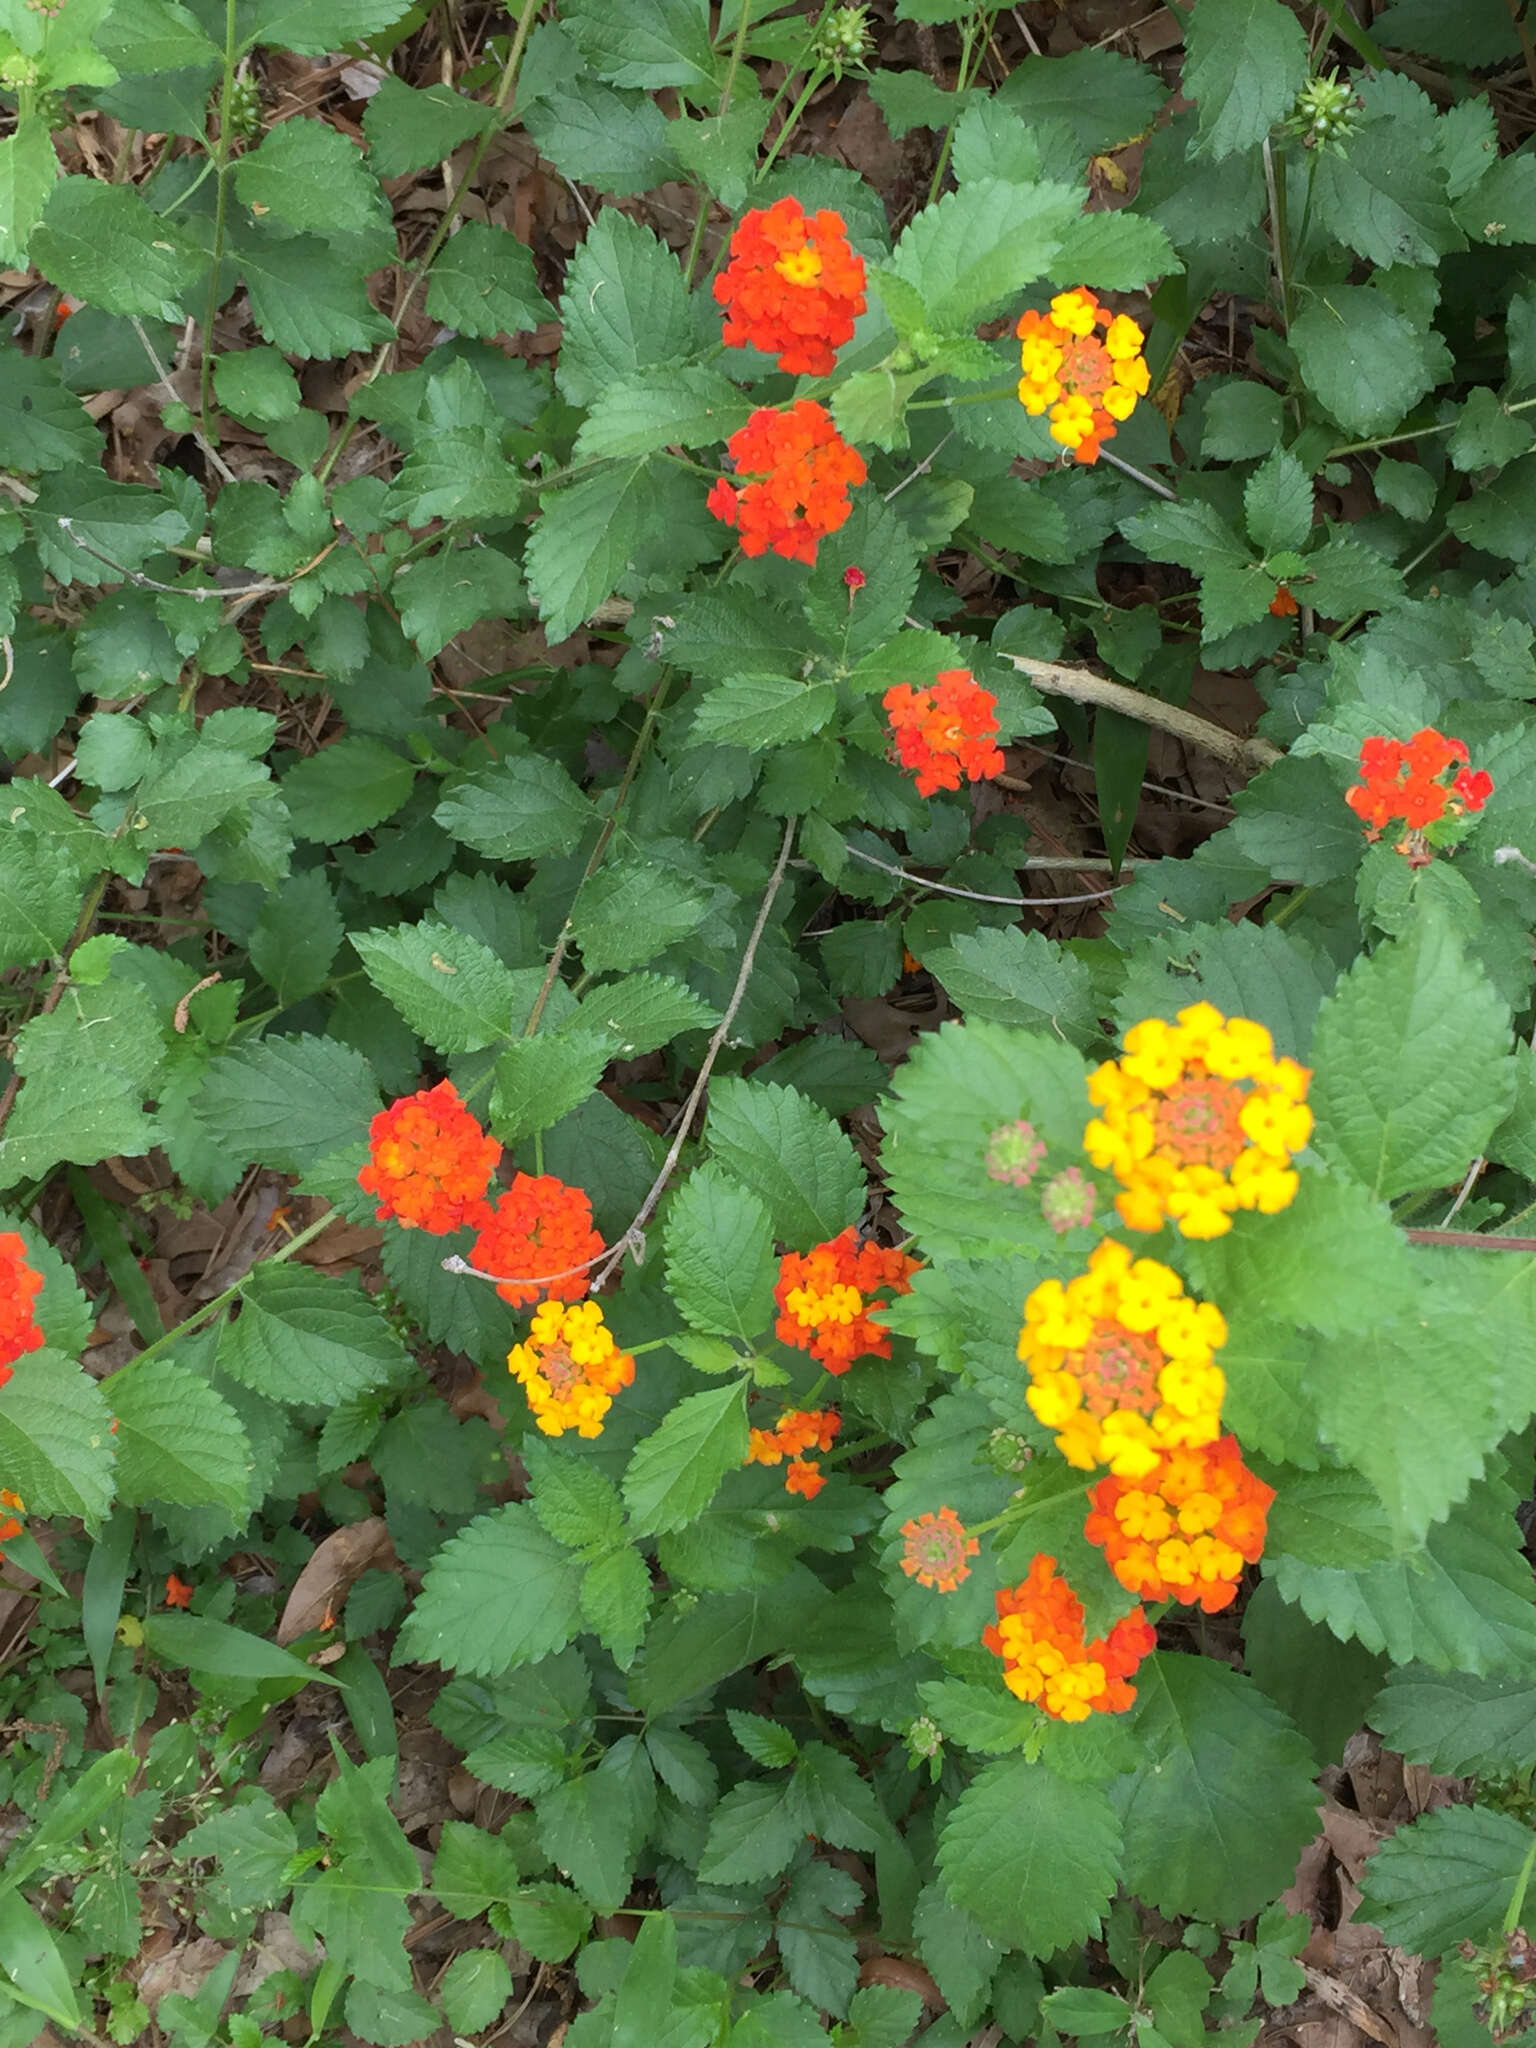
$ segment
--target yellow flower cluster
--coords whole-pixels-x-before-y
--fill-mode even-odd
[[[1022,375],[1018,385],[1018,399],[1030,415],[1050,414],[1050,435],[1084,464],[1096,461],[1101,442],[1114,436],[1117,422],[1125,422],[1149,387],[1149,371],[1142,352],[1144,339],[1141,328],[1129,316],[1112,314],[1084,287],[1057,294],[1050,302],[1049,314],[1027,311],[1017,324]]]
[[[582,1438],[597,1438],[615,1394],[634,1380],[634,1358],[617,1347],[598,1303],[589,1300],[571,1304],[552,1299],[544,1302],[534,1315],[528,1339],[508,1353],[508,1369],[523,1387],[537,1426],[544,1433],[556,1437],[573,1428]]]
[[[1211,1239],[1230,1231],[1232,1212],[1242,1209],[1274,1214],[1291,1204],[1300,1184],[1291,1159],[1310,1140],[1313,1118],[1305,1102],[1311,1071],[1288,1057],[1276,1059],[1270,1032],[1257,1021],[1226,1017],[1203,1001],[1179,1012],[1175,1025],[1154,1017],[1136,1024],[1126,1035],[1123,1057],[1103,1064],[1089,1077],[1088,1092],[1100,1114],[1086,1128],[1083,1145],[1096,1166],[1112,1171],[1122,1187],[1115,1204],[1124,1224],[1135,1230],[1156,1231],[1170,1218],[1185,1237]]]
[[[1119,1242],[1105,1238],[1090,1255],[1088,1271],[1065,1283],[1052,1279],[1037,1286],[1026,1299],[1017,1355],[1030,1371],[1029,1406],[1043,1425],[1056,1432],[1056,1446],[1069,1463],[1084,1470],[1103,1465],[1120,1478],[1136,1481],[1151,1474],[1165,1451],[1209,1445],[1218,1437],[1226,1380],[1214,1357],[1228,1335],[1224,1319],[1215,1306],[1186,1297],[1179,1275],[1157,1261],[1136,1257]]]

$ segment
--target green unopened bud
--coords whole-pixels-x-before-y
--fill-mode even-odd
[[[990,1432],[982,1448],[982,1454],[989,1465],[999,1474],[1010,1475],[1021,1473],[1033,1460],[1034,1450],[1028,1439],[1020,1433],[1004,1427],[999,1427]]]
[[[225,116],[230,133],[245,139],[253,138],[260,131],[262,116],[262,105],[259,91],[254,81],[247,76],[239,76],[232,81]]]
[[[928,1716],[920,1716],[909,1725],[905,1738],[908,1749],[914,1763],[936,1757],[943,1748],[943,1733],[937,1722]]]
[[[1498,1936],[1483,1948],[1466,1939],[1459,1946],[1460,1954],[1473,1969],[1480,1995],[1474,2003],[1474,2012],[1487,2028],[1494,2043],[1502,2044],[1526,2033],[1536,2021],[1536,1949],[1524,1928],[1518,1927]]]
[[[865,6],[832,7],[817,26],[812,41],[811,53],[816,63],[828,67],[839,77],[845,69],[863,67],[873,47]]]
[[[41,67],[35,59],[18,53],[0,60],[0,86],[18,89],[34,86],[40,81],[42,74]]]
[[[1345,154],[1344,145],[1357,130],[1359,123],[1359,104],[1351,84],[1340,81],[1336,69],[1328,74],[1313,77],[1298,95],[1287,126],[1301,138],[1305,147],[1332,148],[1339,155]]]

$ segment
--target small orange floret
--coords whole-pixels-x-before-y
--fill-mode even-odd
[[[13,1360],[42,1347],[44,1338],[34,1316],[34,1304],[43,1287],[42,1277],[27,1265],[27,1247],[18,1232],[4,1232],[0,1234],[0,1386],[12,1377]]]
[[[903,1573],[916,1579],[918,1584],[945,1593],[955,1591],[970,1574],[969,1558],[979,1554],[979,1540],[970,1536],[953,1508],[943,1504],[936,1512],[909,1519],[900,1529],[905,1542],[900,1562]]]
[[[1277,586],[1276,592],[1268,607],[1270,614],[1279,618],[1295,617],[1299,611],[1299,604],[1288,586],[1282,583]]]
[[[788,1492],[801,1496],[808,1500],[816,1497],[825,1485],[825,1476],[819,1465],[813,1461],[802,1459],[793,1459],[786,1469],[785,1485]]]
[[[968,669],[939,672],[931,689],[896,684],[884,693],[883,704],[890,720],[897,754],[902,766],[915,770],[918,794],[927,797],[939,790],[957,790],[965,778],[973,782],[1000,775],[1006,763],[996,743],[999,732],[996,697],[977,683]]]
[[[1236,1438],[1228,1435],[1209,1445],[1173,1451],[1160,1458],[1152,1473],[1133,1481],[1110,1475],[1093,1489],[1085,1534],[1102,1548],[1120,1584],[1145,1599],[1198,1603],[1207,1614],[1220,1611],[1232,1602],[1245,1564],[1256,1564],[1263,1550],[1273,1490],[1246,1468]]]
[[[897,1296],[911,1291],[911,1276],[921,1263],[897,1250],[859,1241],[853,1226],[805,1254],[791,1253],[782,1258],[775,1299],[780,1310],[775,1329],[780,1341],[806,1351],[833,1374],[840,1374],[862,1356],[890,1357],[890,1335],[869,1313],[868,1297],[884,1288]]]
[[[746,1463],[776,1466],[787,1457],[791,1460],[786,1472],[786,1488],[811,1499],[825,1481],[816,1464],[800,1454],[811,1450],[830,1451],[840,1430],[840,1417],[835,1410],[789,1410],[784,1411],[773,1430],[751,1428]]]
[[[1155,1633],[1139,1605],[1114,1625],[1107,1637],[1084,1640],[1084,1609],[1050,1555],[1036,1554],[1025,1580],[1014,1588],[1000,1589],[995,1596],[998,1620],[983,1632],[983,1644],[1005,1661],[1004,1682],[1017,1698],[1037,1703],[1049,1716],[1069,1723],[1084,1721],[1094,1712],[1119,1713],[1133,1705],[1136,1690],[1127,1682],[1155,1645]]]
[[[181,1580],[176,1574],[172,1573],[166,1578],[163,1604],[168,1607],[182,1609],[189,1609],[194,1590],[192,1585]]]
[[[25,1513],[25,1504],[19,1495],[7,1488],[0,1487],[0,1542],[11,1539],[22,1532],[23,1524],[19,1517]]]
[[[465,1107],[453,1085],[445,1080],[428,1089],[398,1100],[374,1117],[370,1125],[370,1162],[358,1173],[359,1186],[378,1198],[378,1218],[439,1234],[483,1226],[491,1214],[485,1195],[503,1150]]]
[[[497,1293],[515,1307],[547,1299],[578,1301],[588,1292],[590,1267],[603,1253],[605,1242],[593,1226],[591,1203],[584,1190],[565,1184],[553,1176],[518,1173],[499,1197],[473,1246],[471,1263],[485,1273],[498,1277]]]
[[[750,479],[739,487],[723,477],[713,485],[706,500],[709,511],[739,532],[743,554],[754,557],[772,551],[785,558],[814,564],[819,540],[843,526],[851,512],[850,487],[864,483],[868,473],[863,458],[842,439],[825,407],[803,399],[784,411],[760,407],[726,445],[739,477]]]
[[[728,263],[713,284],[714,297],[725,310],[723,338],[728,347],[752,346],[777,357],[780,370],[823,377],[833,370],[836,350],[852,337],[855,319],[865,310],[865,265],[849,244],[843,217],[828,208],[807,217],[797,198],[786,196],[767,209],[753,209],[743,216],[731,238]]]

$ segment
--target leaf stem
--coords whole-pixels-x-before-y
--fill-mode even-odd
[[[756,174],[755,183],[760,183],[767,175],[789,138],[815,92],[819,90],[829,74],[829,67],[817,63],[809,73],[805,87],[793,105]]]
[[[751,16],[752,0],[741,0],[741,7],[729,56],[726,74],[717,111],[717,119],[723,119],[730,107]],[[684,266],[685,289],[691,289],[708,219],[711,195],[707,183],[701,180],[698,210]]]
[[[237,0],[226,0],[223,70],[219,102],[219,131],[214,152],[216,183],[215,217],[208,289],[203,322],[199,412],[202,440],[211,443],[210,412],[214,325],[220,303],[219,286],[228,210],[229,169],[233,138],[231,109],[238,58],[237,37]]]

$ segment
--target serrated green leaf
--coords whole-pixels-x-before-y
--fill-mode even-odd
[[[719,90],[719,62],[712,51],[708,10],[701,0],[576,0],[560,17],[599,77],[617,85],[649,90],[672,85],[712,98]]]
[[[966,1788],[952,1810],[939,1838],[938,1861],[948,1898],[971,1914],[994,1940],[1030,1954],[1047,1955],[1097,1934],[1118,1878],[1120,1827],[1105,1791],[1095,1785],[1067,1783],[1039,1764],[1012,1761],[990,1765]]]
[[[512,1029],[517,987],[510,972],[483,943],[439,922],[426,922],[352,934],[352,942],[369,979],[417,1035],[446,1055],[472,1052],[506,1039]]]
[[[740,1379],[731,1384],[685,1397],[671,1411],[660,1427],[636,1446],[624,1477],[624,1497],[636,1534],[664,1533],[685,1527],[705,1510],[727,1472],[742,1466],[749,1448],[746,1409],[747,1381]],[[672,1231],[668,1229],[669,1275],[672,1261]]]
[[[776,677],[734,676],[708,690],[695,712],[692,736],[697,743],[744,747],[750,751],[801,741],[822,730],[836,710],[836,691],[830,683]]]
[[[20,967],[41,961],[61,951],[70,934],[79,910],[78,885],[68,866],[45,854],[39,844],[11,833],[0,844],[0,968]]]
[[[488,2029],[499,2016],[513,1993],[512,1975],[500,1951],[481,1948],[461,1951],[448,1966],[438,1988],[444,2014],[450,2026],[461,2034]]]
[[[1182,90],[1199,105],[1199,152],[1221,160],[1256,145],[1289,110],[1309,71],[1306,35],[1296,17],[1278,0],[1202,0],[1203,15],[1189,17]]]
[[[365,109],[362,124],[372,170],[381,178],[396,178],[445,160],[460,143],[479,137],[493,117],[493,110],[455,91],[443,82],[418,89],[387,73]]]
[[[622,1547],[590,1562],[582,1580],[581,1605],[583,1618],[622,1670],[629,1670],[646,1633],[654,1590],[645,1559],[637,1549]]]
[[[530,251],[509,230],[472,221],[455,231],[432,266],[425,310],[433,318],[470,335],[485,338],[528,331],[554,316],[554,309],[539,288]]]
[[[611,860],[581,886],[571,912],[572,930],[589,973],[635,968],[690,936],[703,923],[709,907],[708,899],[694,883],[677,870],[657,862]]]
[[[407,10],[402,0],[300,0],[248,0],[239,24],[242,45],[257,44],[314,56],[380,34],[395,24]]]
[[[1341,151],[1323,151],[1318,155],[1313,195],[1318,217],[1336,239],[1383,269],[1398,264],[1433,265],[1446,252],[1462,248],[1465,242],[1448,205],[1444,173],[1413,124],[1390,116],[1367,121]]]
[[[507,1931],[541,1962],[562,1962],[580,1943],[591,1925],[592,1913],[572,1888],[552,1882],[536,1882],[521,1889],[506,1904],[504,1911]]]
[[[711,1163],[693,1172],[670,1204],[665,1233],[667,1282],[680,1313],[693,1328],[755,1344],[770,1326],[774,1314],[773,1289],[777,1271],[767,1208],[758,1197]]]
[[[133,185],[107,183],[88,176],[69,176],[55,182],[30,243],[31,257],[55,284],[108,313],[176,320],[183,316],[182,296],[195,281],[205,259],[175,224],[154,213]]]
[[[285,353],[307,358],[337,357],[394,338],[393,324],[369,301],[362,271],[339,259],[329,243],[315,235],[300,234],[282,240],[258,225],[248,227],[236,222],[230,238],[249,295],[252,314],[263,337]]]
[[[579,75],[523,106],[520,118],[539,150],[568,179],[581,181],[606,194],[623,195],[648,190],[678,175],[680,167],[670,151],[669,124],[654,100],[640,92],[616,90]]]
[[[614,466],[543,497],[541,514],[526,545],[525,562],[528,584],[552,644],[568,638],[613,593],[639,551],[654,516],[654,488],[645,463]]]
[[[370,831],[400,810],[413,790],[415,775],[414,765],[377,738],[350,733],[319,752],[295,763],[282,777],[282,792],[293,818],[294,836],[307,841],[335,842]]]
[[[518,571],[508,556],[488,545],[473,544],[462,547],[445,547],[416,562],[408,563],[397,575],[391,589],[400,607],[401,627],[428,661],[461,631],[486,617],[513,618],[523,613],[525,596]]]
[[[478,1519],[438,1550],[427,1570],[420,1595],[402,1627],[401,1640],[405,1655],[472,1675],[495,1675],[551,1654],[569,1642],[579,1626],[581,1567],[574,1557],[544,1532],[530,1506],[514,1502]]]
[[[775,1236],[795,1250],[807,1250],[858,1221],[866,1200],[865,1172],[852,1143],[826,1112],[791,1088],[727,1079],[714,1084],[705,1135],[711,1151],[739,1184],[755,1192],[765,1202]]]
[[[1247,481],[1244,491],[1245,522],[1250,539],[1266,555],[1284,549],[1304,548],[1313,522],[1313,490],[1311,481],[1296,458],[1283,448],[1276,448]]]
[[[582,999],[581,1021],[606,1034],[613,1043],[613,1057],[635,1058],[669,1043],[686,1031],[706,1029],[718,1022],[718,1013],[683,983],[656,973],[638,973],[598,987]]]
[[[1309,391],[1343,427],[1364,437],[1387,433],[1436,382],[1443,356],[1430,346],[1430,338],[1377,287],[1339,285],[1310,301],[1292,320],[1289,337]],[[1279,0],[1262,0],[1267,7]]]
[[[322,1406],[399,1381],[405,1370],[405,1353],[400,1339],[354,1276],[327,1275],[295,1263],[259,1265],[245,1288],[240,1313],[221,1333],[218,1356],[220,1371],[271,1399]]]
[[[906,229],[893,255],[890,268],[920,294],[935,332],[971,329],[987,310],[1017,296],[1019,288],[1047,271],[1081,210],[1081,195],[1070,187],[1043,183],[1020,187],[984,178],[946,196],[924,209]]]
[[[100,431],[77,397],[63,386],[56,362],[23,355],[13,348],[5,353],[4,387],[0,392],[0,460],[8,468],[28,474],[93,461],[101,448]]]
[[[597,395],[576,437],[575,456],[627,458],[646,455],[676,444],[698,449],[722,442],[745,424],[752,407],[738,388],[719,372],[704,365],[655,366],[614,382]]]
[[[131,1365],[104,1382],[102,1391],[116,1418],[118,1495],[130,1504],[161,1501],[185,1507],[213,1504],[223,1506],[237,1523],[242,1523],[250,1507],[252,1456],[250,1441],[238,1415],[201,1374],[168,1358],[157,1358],[141,1366]]]
[[[1047,940],[1043,933],[1014,926],[957,934],[951,944],[925,953],[924,963],[965,1017],[981,1022],[1056,1030],[1075,1044],[1084,1044],[1097,1035],[1099,1004],[1088,968],[1081,960]]]
[[[73,1362],[46,1348],[18,1357],[0,1394],[0,1453],[9,1486],[21,1496],[32,1513],[78,1515],[93,1526],[109,1510],[113,1495],[113,1452],[110,1431],[111,1411],[97,1384]]]
[[[14,268],[26,264],[32,234],[44,213],[48,198],[62,172],[53,146],[48,118],[41,112],[33,112],[20,119],[15,130],[0,141],[0,261]]]
[[[302,1036],[269,1038],[214,1057],[197,1100],[197,1113],[211,1137],[233,1161],[243,1165],[257,1160],[280,1171],[302,1174],[325,1158],[365,1139],[370,1121],[380,1108],[378,1087],[366,1060],[356,1051],[333,1040]]]
[[[1366,1865],[1361,1910],[1387,1941],[1416,1955],[1439,1957],[1461,1940],[1483,1941],[1499,1927],[1532,1847],[1532,1830],[1510,1815],[1484,1806],[1450,1806],[1424,1815],[1379,1845]]]
[[[1529,1676],[1477,1677],[1465,1672],[1437,1672],[1417,1664],[1391,1672],[1371,1708],[1371,1724],[1392,1748],[1413,1761],[1450,1776],[1525,1771],[1536,1765],[1536,1682]]]
[[[1053,123],[1064,124],[1076,143],[1080,160],[1132,140],[1149,128],[1167,98],[1167,87],[1154,71],[1117,51],[1098,46],[1079,49],[1063,56],[1028,56],[1015,65],[997,98],[1039,133]],[[954,19],[962,10],[951,10]]]
[[[613,384],[650,365],[672,366],[693,351],[694,337],[680,264],[650,229],[612,208],[603,208],[568,268],[560,309],[563,333],[558,382],[570,404],[586,406]]]
[[[240,201],[260,218],[269,214],[294,229],[323,236],[376,232],[387,219],[377,181],[369,175],[360,151],[346,136],[321,121],[291,120],[269,129],[257,148],[236,162],[233,181]]]
[[[791,1803],[785,1781],[766,1782],[752,1781],[736,1785],[716,1806],[698,1870],[701,1882],[720,1885],[758,1884],[782,1872],[805,1837],[801,1819]]]
[[[433,817],[451,836],[490,858],[501,861],[531,859],[571,850],[594,816],[590,804],[559,764],[542,755],[515,756],[450,785]]]
[[[1103,290],[1135,291],[1184,268],[1163,226],[1126,209],[1085,213],[1073,227],[1068,255],[1058,260],[1068,268],[1060,273],[1063,285],[1083,284]]]
[[[1238,1216],[1227,1236],[1200,1245],[1194,1252],[1194,1278],[1201,1292],[1220,1303],[1235,1322],[1237,1339],[1278,1337],[1294,1326],[1317,1328],[1329,1335],[1370,1330],[1399,1311],[1414,1289],[1406,1243],[1385,1209],[1354,1182],[1303,1167],[1297,1198],[1275,1217]]]

